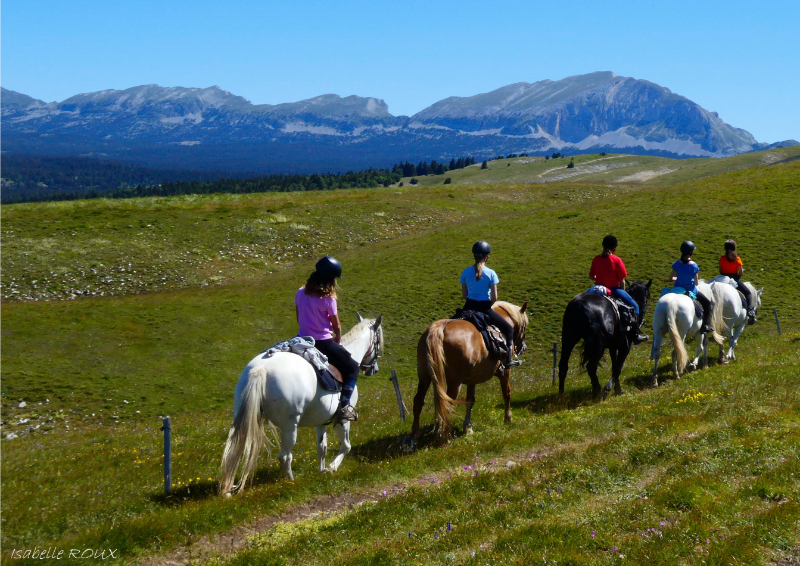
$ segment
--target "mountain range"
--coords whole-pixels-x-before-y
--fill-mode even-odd
[[[2,147],[3,153],[35,155],[76,155],[137,162],[148,166],[273,173],[337,171],[389,165],[399,160],[440,160],[467,154],[482,158],[508,153],[588,153],[607,151],[682,157],[721,157],[795,143],[794,139],[771,145],[757,142],[749,132],[732,126],[690,100],[652,82],[602,71],[558,80],[512,84],[482,95],[446,98],[410,117],[391,115],[385,101],[371,97],[324,95],[297,102],[273,105],[256,105],[219,87],[197,88],[146,86],[76,95],[63,101],[49,103],[3,88],[0,94],[3,126]]]

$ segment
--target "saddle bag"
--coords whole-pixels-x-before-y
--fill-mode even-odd
[[[638,319],[634,308],[628,304],[617,301],[615,301],[619,315],[619,325],[623,331],[628,331],[637,326],[638,322]]]

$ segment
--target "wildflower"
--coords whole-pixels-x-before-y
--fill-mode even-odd
[[[448,520],[446,531],[447,532],[449,533],[451,531],[452,527],[450,522]]]
[[[385,489],[384,488],[382,493],[385,497],[387,494],[387,490]]]
[[[594,538],[596,534],[597,533],[593,530],[592,532],[591,530],[591,537]]]

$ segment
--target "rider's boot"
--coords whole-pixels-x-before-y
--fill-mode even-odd
[[[641,330],[637,330],[634,335],[633,342],[633,344],[637,345],[641,343],[645,342],[649,340],[649,336],[641,332]]]
[[[747,322],[750,326],[751,325],[755,324],[757,320],[756,318],[756,314],[754,310],[755,309],[750,308],[747,312]]]
[[[355,411],[353,406],[349,404],[345,405],[341,405],[337,412],[336,420],[337,424],[343,425],[347,422],[354,421],[358,421],[358,415]]]
[[[513,352],[513,346],[509,351],[507,355],[506,359],[503,364],[506,369],[511,369],[509,368],[520,366],[522,362]]]

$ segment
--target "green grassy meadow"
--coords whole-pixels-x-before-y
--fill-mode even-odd
[[[443,175],[431,175],[416,177],[419,186],[441,185],[448,176],[454,185],[570,182],[585,183],[644,184],[663,187],[728,172],[783,163],[800,158],[800,145],[746,154],[722,159],[675,159],[662,157],[621,154],[595,154],[568,156],[564,158],[545,160],[544,156],[531,156],[489,161],[485,170],[478,164],[463,169],[450,171]],[[403,186],[408,186],[412,177],[402,178]],[[570,160],[574,160],[575,167],[571,169],[566,168]]]
[[[798,458],[800,313],[795,273],[800,264],[800,160],[755,167],[762,154],[741,157],[742,170],[711,172],[722,160],[696,160],[696,179],[663,186],[670,173],[639,183],[494,181],[460,182],[477,167],[451,173],[455,185],[409,187],[324,193],[233,195],[14,205],[2,207],[2,561],[9,564],[13,548],[115,548],[124,563],[160,556],[180,548],[206,548],[200,558],[236,564],[416,563],[673,564],[762,564],[799,557]],[[345,265],[339,303],[344,327],[355,325],[355,310],[369,317],[383,313],[387,344],[379,375],[360,378],[359,422],[352,427],[353,450],[335,476],[317,474],[313,431],[302,429],[295,452],[295,482],[281,480],[276,462],[263,459],[253,487],[229,501],[215,496],[215,481],[232,407],[232,391],[242,368],[257,352],[296,333],[292,297],[320,255],[332,253]],[[649,344],[633,349],[622,376],[626,394],[594,405],[588,380],[574,357],[563,400],[551,384],[552,348],[567,300],[589,286],[588,267],[605,233],[616,234],[631,278],[664,286],[681,240],[694,240],[702,275],[712,276],[725,239],[738,240],[747,279],[765,290],[758,324],[745,330],[733,365],[712,367],[675,382],[662,367],[662,388],[647,389]],[[500,275],[500,298],[520,304],[530,299],[527,362],[512,377],[513,424],[504,425],[500,389],[494,381],[478,388],[471,437],[458,436],[445,447],[433,444],[430,395],[423,416],[425,437],[413,453],[400,448],[411,423],[400,423],[388,369],[397,369],[408,408],[416,388],[415,341],[431,321],[448,316],[460,302],[459,271],[472,262],[468,249],[477,238],[491,241],[490,264]],[[272,515],[288,515],[327,496],[367,502],[329,515],[276,524],[235,552],[209,550],[199,540]],[[163,497],[160,416],[172,416],[175,494]],[[771,309],[778,309],[784,334],[778,336]]]

